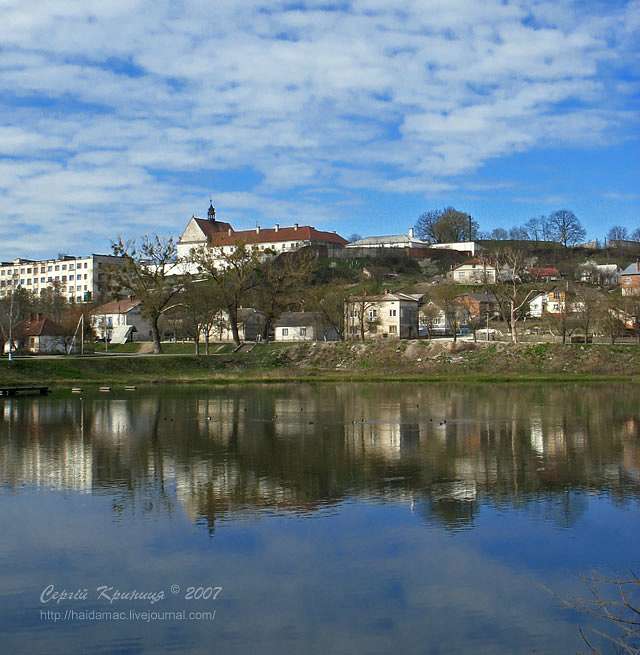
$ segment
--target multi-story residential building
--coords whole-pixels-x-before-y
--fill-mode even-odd
[[[193,252],[203,247],[209,248],[214,260],[218,257],[221,268],[225,265],[224,256],[233,253],[238,246],[242,245],[266,255],[273,255],[297,250],[306,246],[310,246],[322,249],[329,255],[333,249],[341,249],[349,242],[335,232],[320,231],[311,226],[302,226],[297,223],[290,227],[282,227],[276,224],[274,228],[257,227],[250,230],[235,230],[230,223],[217,220],[215,208],[211,204],[206,219],[193,216],[189,221],[177,244],[178,259],[184,264],[176,266],[176,272],[183,270],[190,270],[190,266],[185,264]]]
[[[19,258],[12,261],[0,263],[0,298],[5,297],[18,288],[22,288],[36,295],[42,295],[49,289],[57,289],[62,296],[70,302],[92,302],[108,292],[110,268],[122,264],[123,258],[109,255],[92,254],[84,257],[77,257],[64,255],[55,259],[41,260],[31,260]]]
[[[409,294],[385,291],[383,295],[351,297],[345,303],[345,339],[398,338],[418,338],[418,310],[422,298],[422,294]]]

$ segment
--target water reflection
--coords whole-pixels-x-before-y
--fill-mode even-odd
[[[471,525],[483,504],[523,508],[530,505],[559,526],[569,526],[585,511],[585,496],[568,492],[583,491],[606,494],[622,504],[640,493],[640,446],[636,388],[632,386],[514,386],[452,387],[441,385],[306,385],[187,390],[180,388],[126,395],[6,399],[0,406],[0,482],[16,491],[28,486],[112,495],[114,512],[173,512],[179,505],[193,521],[205,523],[210,530],[234,514],[267,511],[314,512],[348,499],[390,499],[407,503],[428,521],[455,528]]]

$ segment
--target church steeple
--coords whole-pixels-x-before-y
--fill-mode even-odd
[[[215,223],[216,211],[210,199],[210,206],[208,210],[208,220]]]

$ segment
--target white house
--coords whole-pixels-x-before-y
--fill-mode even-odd
[[[113,343],[124,343],[128,341],[140,341],[152,339],[151,325],[148,319],[142,314],[142,301],[132,298],[113,300],[94,309],[91,314],[91,324],[99,338],[109,340]]]
[[[579,266],[580,272],[580,278],[582,282],[595,284],[608,285],[613,286],[617,285],[620,273],[620,269],[617,264],[598,264],[593,261],[587,261]]]
[[[265,314],[253,308],[239,308],[237,311],[237,319],[238,334],[241,341],[259,341],[262,337],[266,321]],[[228,312],[221,310],[210,328],[208,337],[209,341],[215,341],[228,342],[233,341],[233,334]],[[201,336],[204,340],[206,336],[206,329]]]
[[[334,341],[340,339],[336,329],[328,325],[321,314],[317,312],[284,312],[274,323],[274,337],[275,341]]]
[[[11,350],[15,352],[24,352],[34,354],[66,354],[70,338],[64,328],[42,314],[38,314],[16,324],[13,329]],[[4,350],[7,354],[11,348],[8,340],[4,345]]]
[[[220,267],[224,267],[224,256],[233,253],[238,246],[243,245],[259,253],[273,255],[297,250],[306,246],[322,247],[329,253],[334,249],[341,249],[347,244],[346,240],[336,233],[317,230],[315,227],[295,224],[290,227],[282,227],[276,224],[274,228],[257,227],[249,230],[235,230],[229,223],[216,220],[216,209],[211,205],[206,219],[193,216],[185,228],[177,244],[177,253],[179,261],[187,262],[192,253],[204,247],[209,248],[214,260],[218,258]],[[184,263],[176,267],[175,274],[185,271],[195,272],[194,266]]]
[[[392,293],[387,290],[384,294],[372,296],[359,296],[349,298],[345,303],[345,338],[350,339],[393,338],[418,338],[418,309],[422,299],[422,294],[407,294],[399,292]]]
[[[471,259],[454,268],[452,275],[454,282],[462,284],[495,284],[497,277],[497,272],[495,266],[481,259]]]

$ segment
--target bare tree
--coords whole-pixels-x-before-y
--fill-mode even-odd
[[[445,322],[445,329],[451,331],[455,343],[461,327],[466,323],[468,316],[468,310],[460,296],[460,289],[458,285],[454,284],[439,284],[431,293],[433,302],[440,310],[444,314]]]
[[[548,228],[547,226],[548,220],[546,216],[542,215],[540,216],[532,217],[525,223],[524,228],[526,229],[529,239],[533,241],[542,241],[547,240],[548,232]]]
[[[452,207],[448,207],[441,210],[431,210],[424,213],[418,218],[414,228],[417,236],[427,241],[435,243],[469,241],[476,237],[479,230],[479,225],[469,214],[459,211]]]
[[[579,628],[580,634],[591,655],[602,655],[609,652],[630,655],[640,655],[640,578],[633,573],[625,577],[611,578],[595,574],[584,579],[589,591],[589,597],[563,601],[564,605],[572,609],[577,610],[597,620],[598,626],[587,629]]]
[[[597,290],[587,287],[581,287],[576,291],[574,299],[574,308],[575,317],[578,328],[582,330],[585,337],[585,341],[588,341],[592,331],[596,326],[598,319],[602,317],[602,307],[604,298]]]
[[[217,288],[206,280],[190,280],[179,297],[174,310],[186,327],[189,334],[194,339],[195,355],[200,354],[200,342],[203,337],[205,344],[205,354],[209,354],[209,346],[210,334],[222,307],[222,302]]]
[[[347,297],[347,292],[342,285],[334,283],[320,286],[313,286],[307,289],[305,293],[305,308],[321,313],[326,324],[335,329],[340,338],[344,340],[345,332],[345,301]]]
[[[512,342],[516,344],[518,340],[517,327],[518,321],[527,315],[529,302],[539,290],[539,286],[535,284],[526,284],[522,282],[526,275],[526,256],[524,252],[515,248],[508,248],[497,251],[494,257],[494,264],[499,282],[486,290],[492,292],[495,296],[503,317],[509,327]]]
[[[135,241],[124,241],[121,237],[111,245],[114,255],[125,258],[122,266],[114,266],[111,271],[114,281],[120,289],[132,294],[142,302],[142,313],[150,321],[153,343],[153,352],[157,354],[162,352],[159,327],[159,320],[162,315],[172,304],[183,287],[183,280],[171,274],[176,262],[176,247],[173,239],[164,239],[157,236],[145,236],[138,247]]]
[[[492,240],[509,240],[509,233],[506,229],[502,228],[494,228],[489,235]]]
[[[263,333],[263,338],[267,338],[270,333],[273,322],[281,313],[290,309],[304,307],[306,298],[305,290],[311,281],[311,276],[316,257],[311,249],[302,249],[297,251],[281,254],[276,257],[269,257],[256,266],[256,282],[251,292],[251,301],[264,313],[266,318]]]
[[[626,227],[619,225],[613,225],[609,230],[607,236],[608,241],[617,240],[627,240],[629,237],[628,231]]]
[[[376,296],[369,296],[366,290],[362,294],[349,297],[345,305],[345,324],[350,332],[351,328],[356,328],[361,340],[365,342],[367,333],[375,331],[379,322],[379,318],[377,314],[378,308]],[[350,337],[353,334],[349,332]]]
[[[227,312],[234,342],[239,346],[240,340],[238,325],[238,310],[250,291],[255,288],[258,280],[258,269],[260,265],[260,259],[257,252],[242,244],[238,244],[230,251],[225,251],[223,247],[209,248],[205,246],[193,252],[190,260],[197,265],[202,275],[212,283],[219,293],[221,301]]]
[[[548,218],[549,229],[552,239],[560,243],[565,247],[573,246],[586,238],[586,231],[575,214],[570,210],[562,209],[552,213]]]

